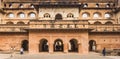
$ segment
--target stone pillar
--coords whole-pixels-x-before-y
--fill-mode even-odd
[[[88,50],[89,46],[88,43],[89,45],[88,38],[88,32],[87,31],[82,33],[80,34],[82,34],[81,39],[81,44],[82,50],[82,54],[88,54],[89,50],[89,48]]]
[[[88,48],[89,46],[87,40],[85,41],[87,42],[82,43],[82,53],[84,54],[88,54],[89,50]]]
[[[53,47],[54,49],[53,44],[54,43],[50,43],[49,46],[49,53],[53,53]]]
[[[39,53],[39,48],[37,43],[30,43],[29,46],[29,52],[30,54],[34,54]]]
[[[80,53],[81,55],[82,51],[82,46],[80,42],[78,45],[78,53]]]
[[[68,44],[66,43],[64,43],[64,53],[68,53]]]

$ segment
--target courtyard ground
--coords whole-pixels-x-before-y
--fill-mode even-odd
[[[0,59],[120,59],[120,56],[101,56],[100,54],[94,53],[90,53],[86,55],[82,55],[75,53],[71,53],[67,54],[59,53],[50,54],[46,53],[42,53],[38,54],[22,54],[24,55],[17,54],[13,54],[12,58],[11,55],[12,54],[0,54]]]

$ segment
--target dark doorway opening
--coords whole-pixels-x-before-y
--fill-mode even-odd
[[[54,51],[59,52],[63,51],[63,41],[59,39],[58,39],[54,41]]]
[[[96,41],[92,40],[90,40],[89,43],[89,51],[95,51],[96,49]]]
[[[62,20],[62,15],[61,14],[57,14],[55,17],[55,20]]]
[[[24,51],[28,51],[29,46],[28,48],[28,42],[29,44],[28,40],[23,40],[22,43],[22,47]]]
[[[69,52],[78,52],[78,41],[75,39],[71,39],[69,42]]]
[[[39,52],[48,52],[49,48],[48,50],[48,41],[46,39],[42,39],[41,41],[40,39],[39,48]]]

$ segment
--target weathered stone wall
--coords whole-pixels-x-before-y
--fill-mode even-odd
[[[120,33],[115,33],[107,32],[109,33],[105,32],[107,33],[102,33],[98,32],[100,33],[90,33],[89,36],[89,40],[95,40],[97,45],[96,48],[97,46],[97,50],[102,50],[104,47],[108,50],[116,49],[120,49]]]
[[[3,50],[8,51],[12,48],[10,47],[15,47],[15,50],[20,50],[22,43],[23,40],[29,40],[28,37],[28,33],[0,33],[0,50]]]

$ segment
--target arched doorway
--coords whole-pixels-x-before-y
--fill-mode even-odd
[[[96,41],[92,40],[90,40],[89,43],[89,51],[95,51],[96,49]]]
[[[56,20],[62,20],[62,15],[60,14],[56,14],[55,19]]]
[[[78,41],[75,39],[71,39],[69,42],[69,52],[78,52]]]
[[[28,51],[29,46],[28,48],[28,42],[29,44],[28,40],[23,40],[22,43],[21,47],[22,47],[24,51]]]
[[[48,52],[48,41],[45,39],[41,39],[39,43],[39,52]]]
[[[63,51],[63,41],[60,39],[58,39],[54,41],[54,51],[58,52]]]

